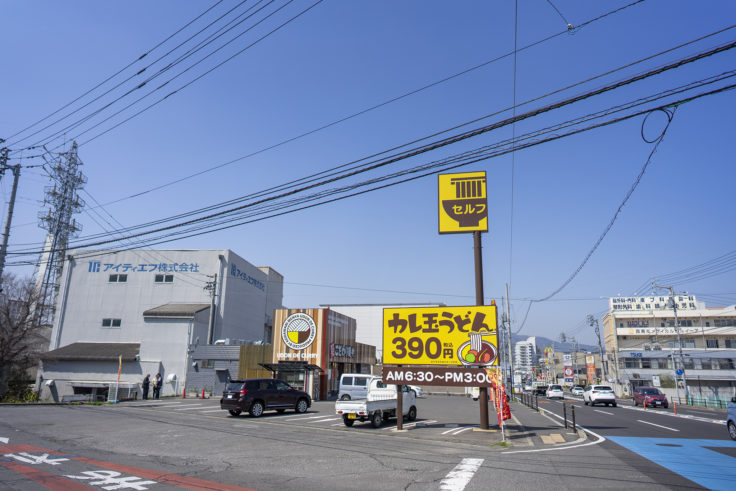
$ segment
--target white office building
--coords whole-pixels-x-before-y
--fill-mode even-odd
[[[537,362],[536,337],[530,337],[525,341],[520,341],[514,344],[514,367],[515,371],[526,373],[531,373],[533,368]]]
[[[670,397],[679,397],[680,401],[689,400],[697,404],[722,405],[736,394],[736,305],[724,307],[708,307],[694,296],[685,294],[676,296],[616,297],[609,299],[609,311],[603,318],[607,363],[615,377],[617,392],[627,393],[636,386],[657,386]]]
[[[160,373],[165,381],[160,395],[178,394],[185,383],[189,355],[196,347],[220,340],[218,344],[270,343],[274,310],[282,308],[283,277],[270,267],[256,267],[229,250],[157,250],[101,251],[77,250],[68,253],[60,280],[49,350],[42,358],[41,398],[59,400],[83,396],[90,398],[115,397],[111,393],[113,385],[124,396],[139,391],[143,376]]]

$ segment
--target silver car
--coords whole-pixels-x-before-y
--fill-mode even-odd
[[[614,391],[610,386],[600,385],[589,385],[583,393],[584,404],[594,406],[599,403],[607,406],[611,405],[616,408],[617,404]]]

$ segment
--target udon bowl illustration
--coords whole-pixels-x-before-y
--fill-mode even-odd
[[[443,208],[447,215],[458,222],[461,227],[471,227],[479,225],[480,221],[487,216],[487,207],[485,198],[477,199],[463,199],[443,200],[442,203]],[[468,210],[474,210],[469,213]]]
[[[471,339],[458,347],[457,354],[458,358],[463,365],[489,365],[494,363],[497,357],[497,348],[493,345],[483,340],[482,335],[491,333],[471,333],[470,336]]]

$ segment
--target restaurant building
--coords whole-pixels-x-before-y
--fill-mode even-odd
[[[303,388],[316,400],[323,400],[338,393],[340,376],[344,373],[379,373],[375,370],[376,358],[376,346],[356,342],[356,320],[326,307],[317,309],[279,309],[274,312],[274,326],[272,362],[263,366],[275,373],[276,377],[285,381],[295,387]]]

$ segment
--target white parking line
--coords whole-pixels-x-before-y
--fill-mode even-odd
[[[284,421],[299,421],[312,419],[323,418],[326,416],[324,415],[320,415],[316,416],[300,417],[287,419]]]
[[[202,413],[221,412],[224,410],[220,409],[214,409],[212,410],[202,411]]]
[[[321,423],[319,422],[336,421],[342,419],[340,418],[325,418],[327,419],[322,419],[314,421],[310,421],[312,422]]]
[[[166,406],[175,405],[179,405],[183,403],[181,402],[174,402],[162,403],[154,401],[150,402],[144,403],[144,405]]]
[[[450,434],[454,436],[464,432],[470,430],[474,427],[471,426],[469,427],[461,428],[453,433]]]
[[[679,432],[680,430],[672,428],[657,424],[641,420],[637,420],[638,422],[647,424],[665,429],[676,432]]]
[[[484,461],[484,459],[465,458],[440,482],[440,490],[453,491],[461,491],[465,488]]]
[[[594,409],[595,412],[597,412],[608,415],[614,415],[614,413],[604,411],[600,410]]]
[[[177,411],[181,411],[192,410],[201,409],[202,405],[198,405],[194,407],[178,407],[173,409]]]

